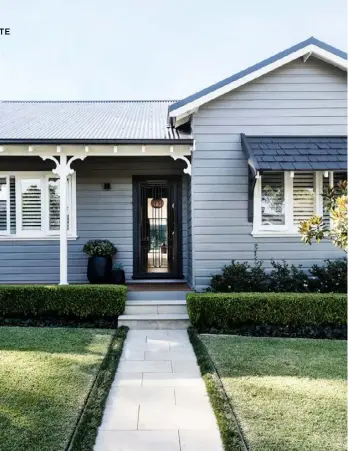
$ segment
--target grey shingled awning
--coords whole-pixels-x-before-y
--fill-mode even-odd
[[[247,136],[243,134],[241,136],[242,147],[253,169],[260,172],[265,171],[343,171],[347,170],[347,137],[288,137],[256,136]]]

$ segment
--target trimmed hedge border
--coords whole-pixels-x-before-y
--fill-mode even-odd
[[[191,324],[201,332],[222,333],[234,333],[246,335],[267,336],[281,336],[319,338],[346,338],[347,322],[347,300],[346,295],[340,294],[306,293],[209,293],[202,294],[195,293],[187,295],[187,306]]]
[[[188,331],[189,338],[197,358],[197,362],[200,368],[201,374],[206,386],[209,397],[219,428],[225,451],[247,451],[246,443],[234,412],[215,367],[205,346],[200,339],[195,329],[191,327]]]
[[[122,353],[124,343],[126,339],[128,328],[122,327],[116,331],[106,355],[87,398],[85,405],[77,422],[77,424],[66,450],[67,451],[93,451],[94,446],[98,432],[98,429],[101,423],[106,402]]]
[[[115,319],[122,314],[125,308],[127,288],[125,286],[113,285],[72,285],[62,286],[56,285],[52,286],[36,285],[0,285],[0,317],[9,318],[44,319],[44,318],[57,319],[66,319],[111,318]]]

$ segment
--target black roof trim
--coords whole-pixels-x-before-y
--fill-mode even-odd
[[[243,133],[242,132],[241,137],[242,149],[246,155],[247,159],[251,161],[252,163],[253,168],[251,169],[255,169],[257,171],[259,171],[258,163],[252,150],[248,142],[246,135]]]

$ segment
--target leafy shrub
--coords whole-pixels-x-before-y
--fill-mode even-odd
[[[346,295],[338,294],[304,293],[238,293],[224,294],[210,293],[198,294],[187,294],[187,306],[191,323],[201,331],[213,330],[221,332],[229,332],[237,328],[248,326],[252,329],[256,326],[277,326],[295,328],[325,327],[329,326],[336,328],[344,327],[347,323],[346,313],[347,305]]]
[[[289,265],[284,259],[282,263],[273,261],[272,259],[271,264],[274,269],[271,272],[269,276],[269,283],[268,287],[270,292],[303,292],[308,291],[308,275],[302,270],[302,266]]]
[[[324,266],[313,265],[308,274],[302,269],[302,265],[297,266],[288,264],[284,259],[282,262],[270,261],[273,269],[270,273],[266,273],[262,260],[258,260],[257,253],[258,249],[256,244],[254,251],[254,262],[252,266],[246,262],[237,262],[233,259],[231,264],[223,266],[221,273],[212,276],[211,283],[207,291],[220,293],[245,292],[328,292],[346,293],[347,289],[347,259],[345,258],[332,261],[326,260]],[[309,273],[314,276],[310,278]]]
[[[310,272],[315,279],[310,280],[310,285],[311,291],[316,291],[325,293],[330,292],[347,293],[347,258],[341,258],[343,259],[334,260],[326,259],[324,265],[320,266],[316,265],[316,264],[311,267]]]
[[[89,240],[83,247],[83,252],[87,254],[90,257],[97,256],[108,257],[108,256],[112,257],[117,251],[117,250],[113,244],[108,240]]]
[[[124,312],[125,306],[127,289],[123,286],[111,285],[79,285],[57,286],[25,285],[0,285],[0,316],[9,317],[50,317],[67,318],[71,317],[80,318],[88,318],[115,317],[115,319]]]
[[[214,275],[213,274],[209,291],[218,292],[252,292],[257,291],[259,292],[266,291],[266,283],[267,277],[263,265],[263,261],[258,260],[257,255],[258,248],[256,244],[254,251],[254,264],[252,266],[245,262],[240,263],[233,260],[230,265],[225,265],[222,270],[221,274]]]

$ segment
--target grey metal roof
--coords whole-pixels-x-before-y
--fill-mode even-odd
[[[312,170],[347,170],[347,137],[296,137],[246,136],[242,133],[242,147],[247,156],[251,161],[255,169],[260,171],[281,170],[291,171]]]
[[[168,113],[168,108],[172,101],[1,101],[0,106],[0,142],[27,141],[75,141],[75,140],[92,142],[96,140],[105,141],[121,141],[135,140],[147,142],[152,141],[166,141],[180,142],[193,139],[190,134],[168,127],[167,117]]]
[[[347,59],[347,53],[344,52],[332,46],[313,37],[310,38],[297,44],[258,63],[225,79],[214,84],[183,99],[171,104],[168,110],[172,111],[177,109],[220,88],[246,76],[295,52],[309,45],[314,45],[318,47],[344,59]]]

